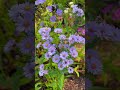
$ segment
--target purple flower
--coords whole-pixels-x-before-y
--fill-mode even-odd
[[[50,39],[50,35],[49,34],[51,30],[51,28],[47,27],[42,27],[44,28],[40,28],[38,32],[42,35],[42,39],[45,40],[46,40]]]
[[[74,52],[70,52],[70,55],[75,58],[78,56],[78,52],[76,51],[72,51]]]
[[[50,16],[50,21],[53,22],[57,21],[56,20],[56,16],[52,16],[51,18]]]
[[[77,16],[83,16],[84,15],[84,11],[83,10],[79,8],[78,11]]]
[[[76,49],[73,45],[70,49],[71,54],[73,51],[76,51]]]
[[[69,60],[65,59],[62,61],[63,67],[68,67],[69,65]]]
[[[52,56],[52,55],[56,53],[56,48],[53,46],[51,46],[48,50],[48,54]]]
[[[40,70],[39,72],[39,76],[44,76],[42,75],[48,74],[48,70]]]
[[[70,66],[72,64],[75,62],[71,59],[68,60]]]
[[[76,13],[77,13],[78,9],[78,6],[76,5],[72,5],[73,11],[71,12]]]
[[[27,63],[24,67],[24,69],[23,67],[25,77],[32,78],[32,77],[34,74],[34,69],[35,65],[34,62],[29,62],[31,63]]]
[[[61,40],[65,40],[66,38],[66,36],[64,35],[60,35],[59,38]]]
[[[70,44],[74,44],[75,42],[76,36],[75,35],[71,35],[68,39]]]
[[[50,11],[48,12],[52,12],[52,6],[47,6],[47,9]]]
[[[49,40],[50,36],[51,35],[45,34],[42,36],[43,41],[44,40]]]
[[[47,34],[48,36],[49,32],[50,34],[51,28],[47,27],[42,27],[44,28],[40,28],[38,32],[42,35]]]
[[[44,68],[44,64],[42,64],[39,66],[40,70],[43,70]]]
[[[49,41],[52,42],[53,40],[53,38],[51,37],[49,37]]]
[[[68,57],[68,53],[64,51],[60,53],[60,58],[62,59],[66,59]]]
[[[32,37],[28,37],[24,39],[17,45],[20,47],[20,51],[24,54],[32,54],[32,53],[34,50],[34,44],[33,46],[34,38]]]
[[[79,6],[75,5],[72,5],[73,11],[73,13],[77,13],[77,16],[83,16],[84,15],[84,11],[81,9],[77,7]]]
[[[34,23],[31,17],[29,17],[25,16],[24,18],[20,17],[18,19],[16,23],[16,31],[20,32],[24,32],[23,31],[27,33],[32,32],[30,31],[34,30],[33,26],[34,28]]]
[[[34,4],[28,2],[21,4],[20,4],[19,8],[20,6],[20,12],[23,14],[29,14],[29,15],[32,14],[30,15],[34,15],[35,7],[34,9]],[[33,17],[34,17],[35,16],[33,16]]]
[[[10,18],[14,21],[19,20],[16,18],[20,17],[20,5],[17,4],[15,5],[9,10],[9,14]]]
[[[4,52],[9,52],[12,48],[15,43],[15,40],[11,39],[6,43],[6,45],[4,47]]]
[[[85,37],[84,39],[82,36],[76,36],[75,42],[76,41],[78,43],[83,43],[84,45],[85,41]]]
[[[63,12],[61,9],[57,9],[56,14],[57,12],[57,15],[61,16]]]
[[[101,61],[95,58],[93,58],[89,61],[87,61],[86,68],[87,66],[87,71],[95,75],[101,74],[102,70],[102,63],[100,62]]]
[[[91,60],[96,59],[100,59],[99,56],[98,52],[93,49],[87,49],[86,52],[86,63],[89,63]]]
[[[71,67],[69,67],[68,70],[69,73],[73,73],[74,71],[75,70]]]
[[[47,41],[43,44],[43,48],[46,49],[48,49],[50,47],[50,43],[51,42]]]
[[[54,32],[59,34],[62,33],[62,29],[58,28],[57,27],[54,31]]]
[[[69,44],[64,44],[64,48],[67,49],[71,48],[70,47]]]
[[[48,53],[48,51],[45,55],[45,58],[48,59],[51,57]]]
[[[61,44],[58,45],[59,49],[60,49],[64,48],[64,44],[59,43]]]
[[[63,64],[61,63],[63,62],[59,62],[58,65],[58,69],[63,70],[64,68]]]
[[[42,75],[48,74],[48,70],[44,70],[44,64],[41,64],[39,68],[40,69],[39,74],[39,76],[44,76]]]
[[[57,54],[53,56],[52,60],[54,63],[58,63],[60,60],[60,56]]]
[[[42,4],[47,1],[45,0],[36,0],[35,2],[35,6],[36,5]]]

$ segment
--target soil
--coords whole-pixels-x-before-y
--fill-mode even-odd
[[[84,78],[70,78],[66,80],[65,79],[64,89],[62,90],[85,90],[85,82]]]

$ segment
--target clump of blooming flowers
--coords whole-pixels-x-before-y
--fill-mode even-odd
[[[9,16],[11,19],[15,24],[15,31],[13,31],[12,36],[15,39],[10,39],[6,44],[4,48],[4,52],[7,53],[12,53],[9,51],[14,50],[15,52],[16,53],[21,52],[20,54],[22,59],[24,56],[26,61],[28,63],[23,63],[25,64],[24,67],[20,65],[23,69],[23,74],[28,78],[32,78],[34,75],[34,61],[30,61],[32,60],[27,58],[25,56],[29,56],[30,59],[32,55],[33,57],[34,55],[34,50],[35,52],[34,47],[34,12],[35,8],[34,7],[34,3],[24,2],[26,3],[18,4],[17,4],[11,7],[12,8],[8,11]]]
[[[80,43],[84,44],[85,43],[85,39],[81,36],[77,35],[70,35],[68,38],[67,36],[63,34],[63,29],[59,28],[55,28],[53,33],[58,35],[59,36],[58,39],[59,37],[59,42],[58,44],[54,44],[53,42],[54,38],[52,38],[50,34],[52,31],[50,30],[53,30],[49,27],[42,27],[44,28],[40,28],[38,32],[40,33],[43,43],[41,45],[43,48],[44,49],[46,50],[45,57],[48,61],[51,60],[52,60],[53,63],[57,64],[59,70],[64,70],[62,69],[67,68],[69,73],[73,73],[74,71],[73,67],[71,66],[74,62],[74,58],[78,57],[78,53],[75,47],[74,48],[75,43]],[[40,68],[39,75],[42,76],[45,74],[47,74],[46,72],[48,71],[45,71],[45,72],[41,69]]]

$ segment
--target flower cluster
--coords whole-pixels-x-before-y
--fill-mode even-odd
[[[77,57],[78,57],[78,53],[75,47],[74,46],[75,43],[79,43],[83,44],[85,43],[85,39],[81,36],[77,35],[70,35],[68,38],[67,36],[63,34],[63,30],[61,28],[57,28],[53,30],[55,31],[53,33],[58,35],[59,37],[59,44],[54,44],[53,41],[55,39],[50,36],[51,28],[49,27],[42,27],[44,28],[40,28],[38,32],[40,33],[41,37],[41,38],[43,41],[44,42],[40,45],[44,48],[43,49],[47,50],[46,54],[45,52],[45,58],[48,60],[52,60],[53,63],[57,64],[59,70],[64,70],[62,69],[67,68],[69,73],[73,73],[74,69],[70,66],[72,65],[74,61],[73,59]],[[45,74],[40,74],[40,76],[44,75]],[[40,71],[41,73],[41,68]]]
[[[17,4],[12,7],[9,11],[9,15],[11,19],[15,22],[16,27],[16,31],[17,33],[24,32],[28,34],[29,35],[35,31],[33,31],[34,29],[34,12],[35,8],[34,10],[34,4],[28,2],[21,4]]]
[[[71,5],[71,6],[73,10],[72,12],[76,14],[78,15],[76,16],[83,16],[84,15],[84,11],[80,8],[78,8],[78,5]]]
[[[86,65],[87,71],[93,74],[93,75],[97,75],[102,73],[102,69],[103,67],[101,62],[99,56],[98,52],[92,49],[88,49],[86,52]]]
[[[111,25],[106,23],[106,22],[97,23],[96,21],[90,21],[92,22],[88,22],[86,25],[86,35],[89,35],[91,39],[92,37],[92,39],[96,37],[94,36],[96,36],[101,39],[104,39],[114,41],[120,41],[120,29],[115,27]]]
[[[39,76],[43,76],[43,75],[48,73],[48,71],[46,70],[44,70],[44,64],[41,64],[39,68],[40,69]]]
[[[14,21],[15,25],[15,31],[13,32],[14,40],[13,39],[8,41],[8,42],[5,46],[4,51],[7,52],[9,52],[14,46],[14,50],[17,50],[14,52],[18,53],[18,50],[22,53],[19,53],[25,57],[27,55],[29,55],[30,58],[34,55],[34,50],[35,52],[34,47],[34,12],[35,10],[34,5],[33,3],[25,2],[26,3],[18,4],[17,4],[11,7],[11,9],[9,11],[9,17],[12,18],[10,19]],[[23,68],[23,74],[26,75],[24,76],[28,78],[32,78],[32,77],[34,74],[34,66],[35,66],[33,61],[31,61],[31,59],[25,58],[25,60],[29,60],[25,62],[27,62]],[[18,49],[16,49],[17,47]]]

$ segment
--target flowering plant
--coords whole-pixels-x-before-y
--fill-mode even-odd
[[[65,78],[71,76],[70,74],[74,75],[74,73],[75,71],[78,77],[79,77],[80,72],[83,70],[84,70],[84,59],[85,41],[84,34],[79,31],[81,33],[77,33],[77,31],[79,27],[84,25],[85,21],[84,16],[84,10],[79,7],[72,2],[69,3],[69,8],[64,9],[62,4],[57,2],[53,4],[52,0],[41,2],[40,0],[36,0],[37,9],[36,14],[36,19],[35,17],[36,22],[35,26],[36,42],[36,61],[35,61],[37,65],[35,68],[36,74],[36,82],[38,81],[40,82],[36,83],[36,88],[43,88],[57,90],[63,90]],[[41,16],[41,18],[38,17]],[[74,24],[77,23],[79,24]],[[40,87],[37,86],[39,85]],[[81,67],[81,71],[80,69]]]

